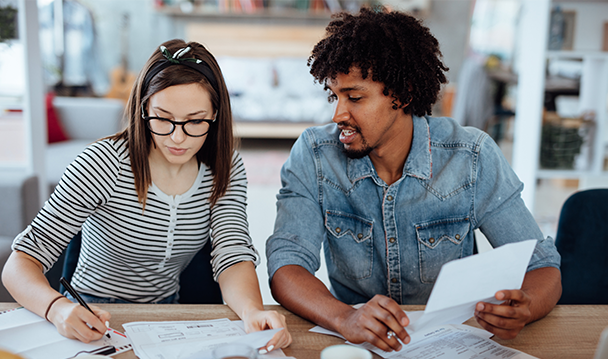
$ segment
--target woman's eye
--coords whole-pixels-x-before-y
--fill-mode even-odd
[[[329,95],[328,96],[328,102],[331,103],[337,100],[337,96],[335,94],[331,94]]]

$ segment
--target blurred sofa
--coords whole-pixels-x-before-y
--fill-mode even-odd
[[[98,139],[115,133],[122,128],[121,121],[124,109],[124,104],[121,100],[100,98],[54,97],[53,106],[68,140],[48,144],[46,152],[46,179],[51,193],[59,181],[65,169],[84,148]],[[0,178],[0,269],[4,267],[6,261],[11,252],[10,247],[15,236],[26,228],[40,209],[38,185],[38,180],[37,176],[12,174],[2,172]],[[8,302],[13,300],[0,281],[0,302]],[[58,278],[62,265],[61,260],[47,274],[47,278]],[[58,285],[57,282],[50,285]]]
[[[46,179],[49,185],[49,194],[55,188],[67,166],[89,145],[98,139],[118,132],[122,127],[122,118],[124,110],[124,104],[122,100],[103,98],[75,97],[54,97],[53,106],[68,140],[49,144],[46,153]]]
[[[37,213],[39,208],[39,201],[38,180],[36,176],[28,175],[5,173],[1,173],[0,179],[0,270],[3,266],[11,252],[10,247],[15,236],[25,229]],[[12,302],[13,299],[0,282],[0,302]]]
[[[322,85],[316,82],[310,74],[306,58],[294,57],[261,58],[235,57],[223,56],[217,59],[222,70],[231,99],[231,107],[233,115],[235,121],[247,122],[251,121],[266,122],[298,122],[314,124],[322,124],[330,122],[333,116],[334,106],[328,102],[328,94]]]

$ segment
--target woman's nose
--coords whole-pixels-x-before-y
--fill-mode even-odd
[[[176,143],[180,143],[184,141],[187,137],[187,136],[183,129],[183,126],[177,124],[172,134],[171,135],[171,139]]]

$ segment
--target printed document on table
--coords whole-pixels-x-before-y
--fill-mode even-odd
[[[368,343],[359,344],[347,343],[351,345],[360,347],[375,353],[384,358],[395,359],[426,359],[439,358],[462,359],[533,359],[534,357],[520,351],[503,346],[491,340],[493,334],[482,329],[462,324],[457,325],[446,325],[438,327],[426,333],[419,335],[407,345],[403,345],[402,351],[396,352],[386,352]],[[337,336],[344,339],[341,335],[320,327],[315,327],[309,331],[318,333]],[[419,312],[405,312],[409,315],[413,313],[423,313]]]
[[[217,346],[238,340],[241,343],[247,344],[255,348],[263,347],[282,328],[262,331],[246,334],[241,321],[231,321],[226,318],[214,320],[158,322],[134,322],[123,324],[127,334],[132,343],[135,354],[142,359],[168,359],[211,358],[211,352]],[[281,350],[276,350],[267,357],[284,357]]]
[[[505,347],[491,340],[487,334],[491,334],[483,330],[465,325],[444,325],[426,334],[414,344],[404,345],[402,349],[398,352],[385,352],[368,343],[363,347],[385,358],[396,359],[430,359],[439,358],[462,359],[535,359],[535,357],[511,348]]]
[[[112,329],[109,333],[112,338],[103,337],[99,340],[88,343],[84,343],[74,339],[69,339],[58,333],[54,325],[37,315],[22,307],[0,313],[0,347],[28,359],[63,359],[75,356],[78,353],[95,353],[100,349],[113,345],[117,351],[113,355],[130,350],[132,346],[124,334]]]

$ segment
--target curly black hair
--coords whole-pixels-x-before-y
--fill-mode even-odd
[[[334,80],[339,73],[348,74],[352,66],[358,66],[365,80],[371,70],[372,80],[383,83],[385,87],[383,92],[386,97],[392,92],[394,110],[402,106],[405,113],[421,116],[431,113],[432,106],[437,100],[441,85],[447,82],[444,72],[449,70],[441,60],[441,54],[438,41],[420,21],[413,17],[402,12],[388,11],[382,7],[373,10],[364,6],[357,15],[342,12],[334,15],[326,30],[326,37],[316,44],[308,61],[310,72],[318,82],[325,85],[328,79]]]

